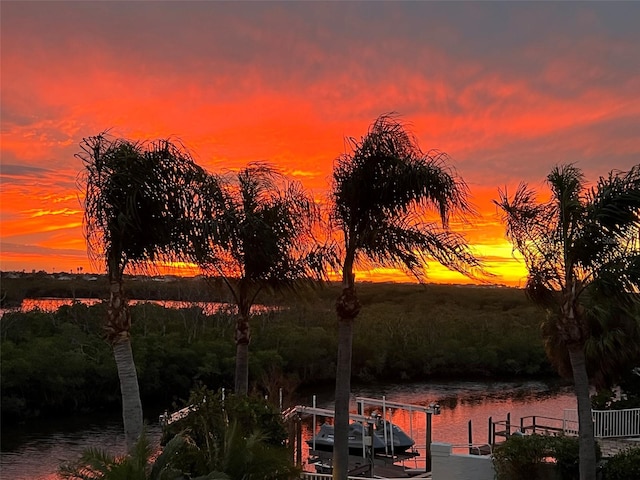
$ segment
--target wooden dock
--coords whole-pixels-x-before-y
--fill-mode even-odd
[[[532,434],[558,436],[562,435],[577,436],[577,420],[572,420],[565,418],[557,418],[533,415],[520,418],[519,424],[514,425],[511,421],[510,413],[505,420],[495,421],[490,416],[488,422],[488,436],[486,448],[470,448],[468,453],[482,455],[491,454],[491,449],[513,435],[527,435]],[[628,448],[640,446],[640,430],[632,430],[633,422],[627,422],[630,424],[622,427],[612,433],[619,436],[600,437],[596,432],[595,438],[601,449],[603,458],[610,458],[619,452]],[[472,424],[469,420],[469,444],[472,445]],[[640,409],[628,409],[633,413],[640,419]],[[620,432],[627,434],[623,437]],[[597,433],[598,423],[595,427]]]

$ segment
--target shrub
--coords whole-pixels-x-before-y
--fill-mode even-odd
[[[494,450],[493,460],[498,480],[519,480],[548,479],[554,470],[557,477],[563,480],[579,479],[579,442],[577,438],[561,436],[555,437],[536,434],[524,436],[513,436],[509,438],[501,445]],[[596,444],[596,458],[600,460],[601,454],[599,445]],[[555,460],[555,463],[545,461],[546,459]]]
[[[214,472],[222,472],[231,480],[241,480],[249,478],[260,478],[266,480],[286,480],[297,478],[298,470],[293,464],[291,450],[283,444],[288,435],[279,412],[263,398],[232,395],[225,398],[219,393],[215,393],[205,388],[200,388],[193,391],[188,404],[192,406],[192,412],[186,417],[165,428],[164,439],[172,437],[166,448],[173,448],[171,466],[178,471],[190,472],[192,476],[208,475]]]
[[[550,437],[535,434],[526,436],[512,436],[494,450],[493,459],[497,480],[529,480],[533,479],[532,472],[537,469],[538,465],[542,464],[544,459],[551,455]]]
[[[572,437],[561,436],[557,437],[553,437],[552,445],[553,449],[553,455],[556,460],[556,467],[558,472],[563,480],[571,480],[579,478],[579,441],[577,437]],[[596,442],[596,461],[601,460],[601,450],[599,444]]]
[[[603,478],[605,480],[635,480],[640,478],[640,447],[636,447],[632,448],[629,448],[618,453],[609,459],[605,464]]]

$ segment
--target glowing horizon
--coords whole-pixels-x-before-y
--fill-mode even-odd
[[[626,170],[640,161],[640,69],[640,33],[634,20],[640,17],[640,2],[617,3],[339,2],[2,2],[1,31],[2,42],[0,208],[0,270],[101,272],[100,266],[90,265],[82,232],[82,192],[77,183],[83,166],[76,157],[81,139],[108,130],[115,136],[132,139],[180,138],[199,164],[211,171],[236,169],[256,160],[272,163],[320,197],[327,193],[333,160],[347,149],[346,138],[364,136],[369,125],[382,113],[397,112],[417,138],[422,150],[438,149],[450,155],[450,163],[467,183],[478,215],[471,225],[453,225],[486,262],[495,284],[522,285],[527,272],[513,255],[492,202],[501,187],[513,191],[522,180],[539,189],[554,164],[575,162],[592,183],[613,169]],[[412,281],[395,270],[376,269],[357,273],[361,281]],[[431,264],[428,282],[469,283],[468,279]]]

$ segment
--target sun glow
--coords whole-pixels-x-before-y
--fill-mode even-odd
[[[237,170],[252,161],[266,161],[281,169],[325,201],[335,158],[349,150],[349,138],[359,139],[379,114],[399,111],[424,150],[437,149],[448,153],[452,165],[465,180],[479,215],[467,224],[452,224],[484,261],[496,284],[520,285],[526,275],[522,262],[513,256],[492,202],[501,187],[513,191],[521,180],[537,187],[554,165],[575,161],[592,182],[612,169],[625,170],[638,162],[637,128],[640,123],[637,73],[630,67],[637,64],[638,28],[628,19],[637,18],[639,5],[628,1],[602,7],[598,4],[510,5],[481,4],[471,8],[427,2],[377,2],[372,5],[304,2],[294,8],[274,8],[270,3],[187,2],[177,11],[173,2],[109,2],[89,5],[82,2],[4,2],[2,8],[2,49],[0,261],[1,270],[100,270],[88,262],[82,228],[82,162],[75,156],[82,138],[109,130],[114,136],[135,139],[175,138],[182,141],[202,167],[215,172]],[[412,281],[405,274],[388,268],[357,272],[363,280]],[[467,284],[470,280],[434,264],[429,266],[428,281]],[[191,275],[193,268],[176,265],[169,268]],[[377,49],[370,39],[381,40]]]

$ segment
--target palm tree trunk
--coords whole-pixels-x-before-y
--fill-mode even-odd
[[[143,416],[137,375],[130,340],[130,329],[131,323],[130,314],[124,293],[121,279],[111,279],[110,284],[110,296],[107,317],[106,333],[108,340],[112,345],[119,378],[122,400],[122,409],[127,451],[132,451],[143,430]]]
[[[119,378],[122,397],[122,407],[126,446],[128,453],[132,451],[137,441],[142,433],[143,425],[143,418],[141,401],[140,397],[138,379],[132,352],[130,339],[128,337],[112,345]]]
[[[589,385],[584,350],[580,345],[575,344],[568,347],[569,354],[573,375],[575,392],[577,400],[577,406],[579,429],[579,476],[580,480],[596,480],[596,456],[592,414],[589,391]]]
[[[351,271],[352,263],[352,256],[347,256],[343,276],[343,291],[336,303],[336,310],[339,324],[335,400],[334,437],[333,464],[333,480],[347,480],[349,450],[348,452],[349,410],[352,352],[353,324],[360,310],[360,304],[355,289],[355,277]]]
[[[350,386],[351,374],[353,328],[354,320],[340,318],[339,322],[335,401],[334,438],[333,465],[333,480],[346,480],[348,473],[348,441]]]
[[[235,394],[246,395],[248,392],[249,350],[250,336],[250,330],[248,318],[243,315],[240,315],[236,323],[235,342],[236,340],[236,359],[235,382]]]

